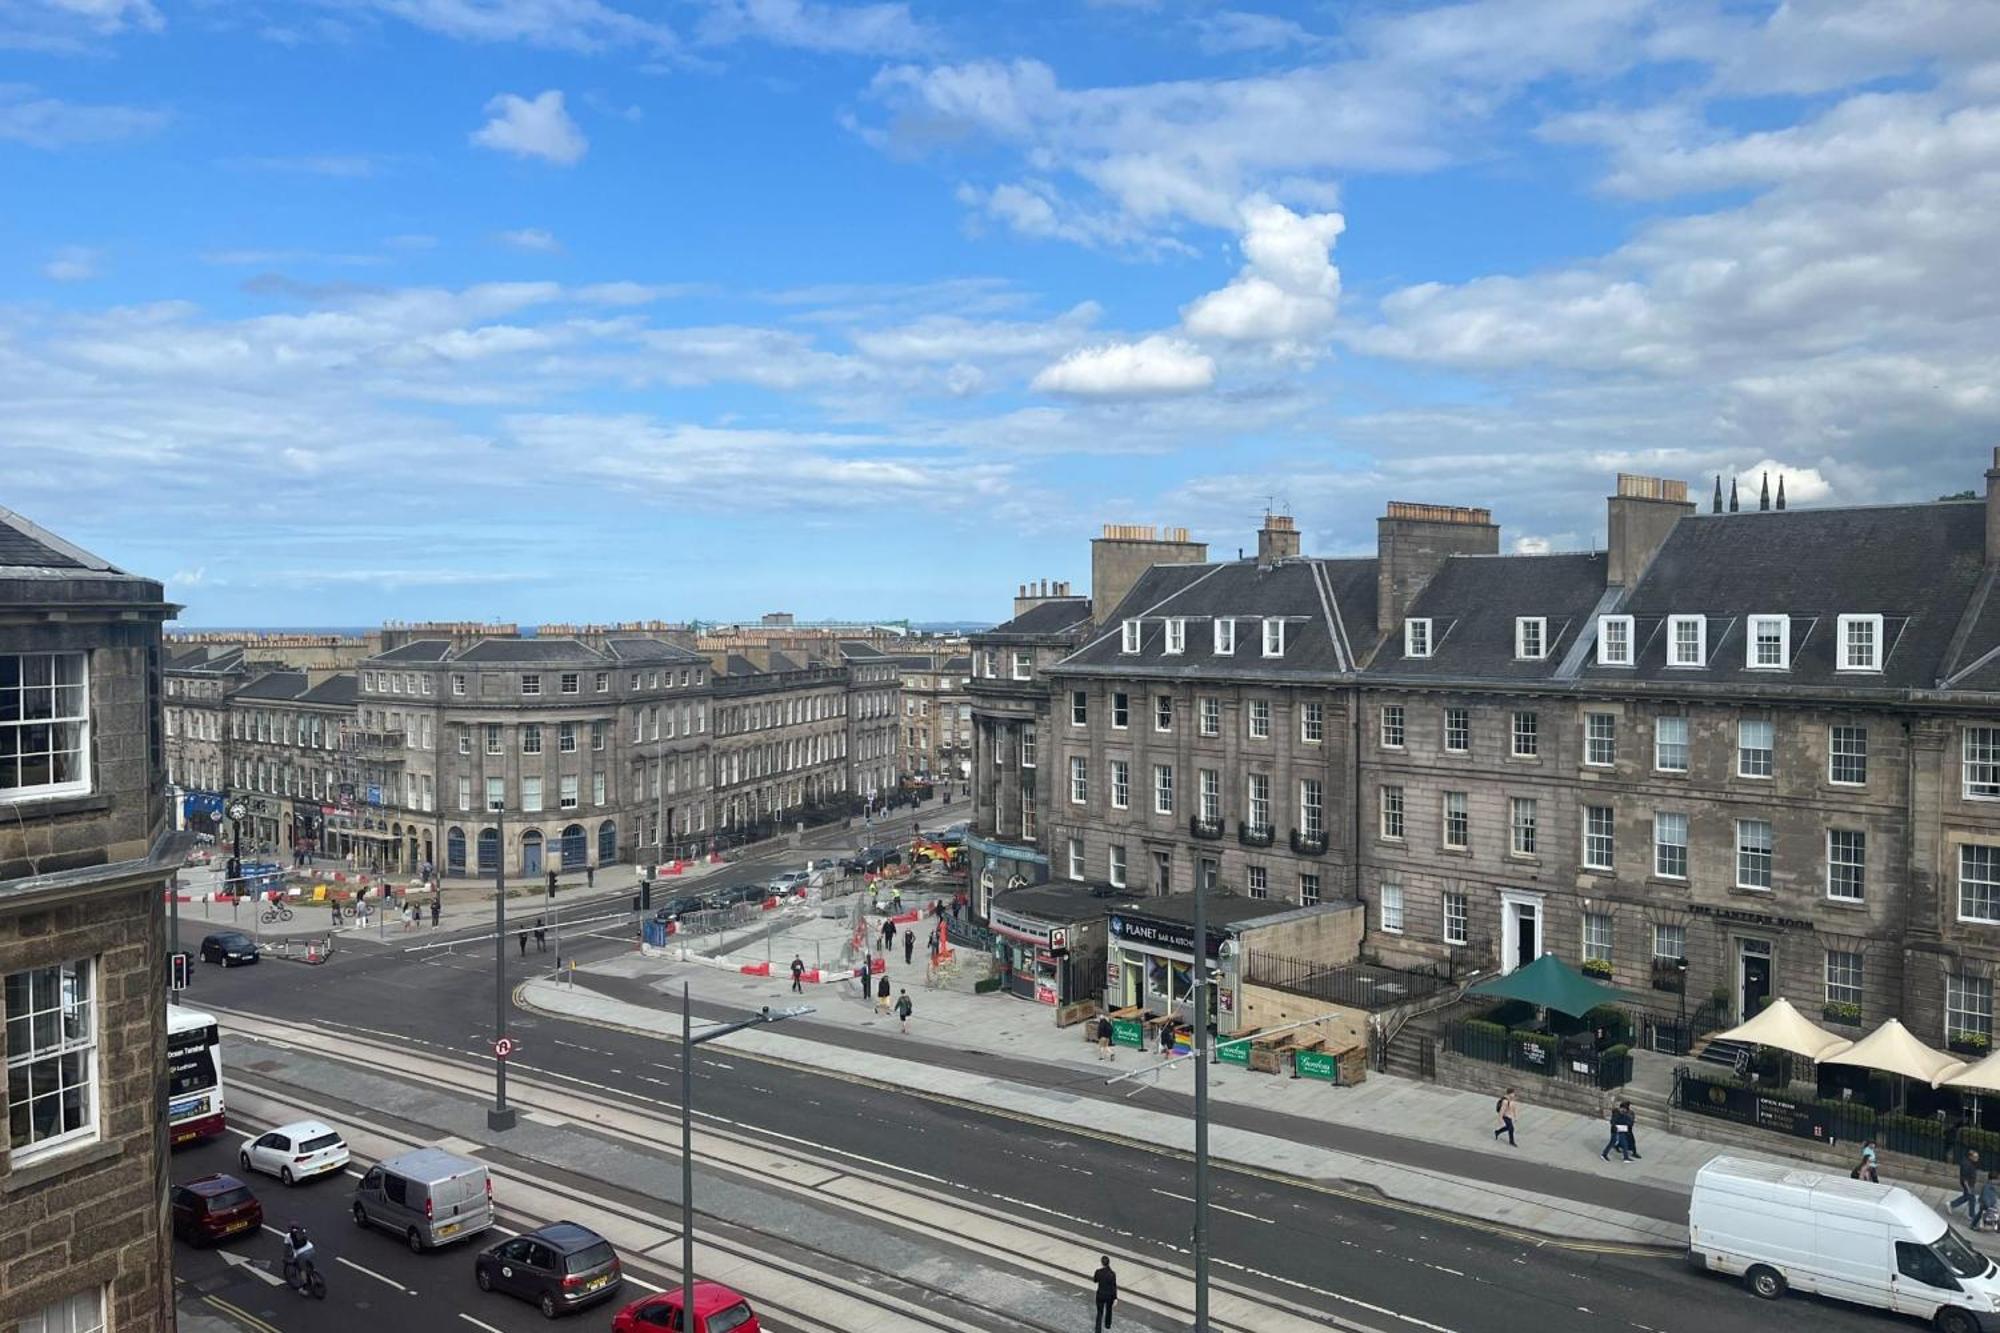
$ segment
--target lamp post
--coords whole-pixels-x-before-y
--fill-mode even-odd
[[[1208,1000],[1207,941],[1203,876],[1197,872],[1194,883],[1191,997],[1195,1083],[1193,1254],[1195,1291],[1193,1333],[1208,1333],[1208,1302],[1209,1294],[1207,1214],[1209,1185],[1208,1140]]]
[[[505,962],[506,926],[504,864],[505,860],[504,815],[501,803],[494,803],[489,806],[496,819],[496,847],[494,893],[496,916],[495,950],[496,974],[495,1049],[495,1102],[486,1115],[489,1129],[495,1131],[511,1130],[516,1124],[516,1112],[506,1102],[506,1060],[505,1047],[508,993]]]
[[[1688,967],[1686,957],[1676,958],[1676,969],[1679,994],[1677,1032],[1677,1054],[1684,1057],[1691,1049],[1691,1041],[1686,1031],[1686,978]]]
[[[681,1062],[682,1254],[682,1328],[691,1327],[694,1309],[694,1216],[692,1204],[693,1173],[692,1164],[692,1066],[695,1047],[743,1029],[810,1014],[816,1011],[812,1006],[795,1006],[775,1013],[767,1006],[754,1017],[705,1029],[700,1036],[692,1035],[688,984],[684,982]]]

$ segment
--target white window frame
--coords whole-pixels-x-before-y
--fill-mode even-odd
[[[1878,614],[1837,615],[1836,622],[1836,650],[1838,670],[1845,672],[1868,673],[1879,673],[1883,670],[1884,646],[1884,617]],[[1870,631],[1870,646],[1872,650],[1865,661],[1858,660],[1851,651],[1852,645],[1849,640],[1849,628],[1865,625]]]
[[[1260,864],[1246,865],[1246,886],[1248,896],[1253,899],[1269,899],[1269,882],[1268,867]]]
[[[1155,764],[1153,772],[1154,780],[1154,813],[1162,815],[1172,815],[1175,809],[1174,770],[1171,765]]]
[[[1405,706],[1400,704],[1385,704],[1380,707],[1378,718],[1378,732],[1381,749],[1404,750],[1407,744],[1407,718]],[[1394,717],[1393,730],[1391,722],[1392,710]]]
[[[1946,976],[1946,1015],[1945,1036],[1948,1041],[1961,1032],[1991,1037],[1993,1025],[1993,985],[1990,978],[1955,972]],[[1972,1021],[1953,1021],[1956,1015]]]
[[[1539,759],[1539,716],[1537,712],[1525,710],[1514,710],[1510,719],[1510,757],[1516,759]],[[1521,743],[1524,737],[1529,739],[1529,747],[1524,750]],[[1522,720],[1527,719],[1527,727],[1523,727]]]
[[[1597,768],[1615,768],[1617,760],[1617,714],[1599,711],[1587,711],[1584,715],[1585,730],[1583,762],[1585,766]],[[1593,734],[1593,728],[1600,719],[1608,722],[1608,735],[1600,737]],[[1602,759],[1594,758],[1600,741],[1609,747],[1609,757]]]
[[[1615,942],[1615,919],[1612,913],[1586,911],[1580,915],[1580,960],[1584,962],[1600,961],[1608,963],[1613,961]],[[1598,938],[1597,926],[1602,926],[1602,937]]]
[[[1119,730],[1129,729],[1129,719],[1130,697],[1127,691],[1114,691],[1111,696],[1110,707],[1110,725],[1112,729]]]
[[[1012,679],[1016,681],[1028,681],[1032,678],[1033,655],[1032,650],[1016,649],[1012,656]]]
[[[1203,737],[1216,737],[1220,735],[1221,709],[1221,700],[1215,696],[1202,696],[1198,702],[1198,732]]]
[[[1121,653],[1130,655],[1140,653],[1142,645],[1142,624],[1138,618],[1128,618],[1121,623]]]
[[[1127,886],[1127,863],[1126,848],[1121,844],[1108,844],[1107,849],[1107,881],[1114,887],[1122,888]]]
[[[1455,946],[1466,946],[1469,941],[1469,912],[1468,895],[1463,892],[1447,890],[1442,893],[1442,939],[1445,944]]]
[[[1689,772],[1689,719],[1684,716],[1660,716],[1654,720],[1655,740],[1654,768],[1656,772],[1682,774]],[[1675,765],[1668,762],[1669,747],[1678,750],[1679,763]],[[1673,741],[1666,740],[1666,732],[1678,729],[1678,739]]]
[[[1279,617],[1265,617],[1262,623],[1262,656],[1266,658],[1283,658],[1285,651],[1286,621]]]
[[[1309,838],[1323,838],[1326,833],[1324,802],[1325,786],[1320,778],[1302,777],[1298,783],[1298,803],[1301,834]]]
[[[1469,753],[1471,728],[1469,707],[1448,706],[1443,710],[1442,745],[1445,752],[1457,754]],[[1453,744],[1455,730],[1460,743]]]
[[[1164,652],[1169,655],[1184,655],[1186,642],[1186,618],[1172,617],[1165,621],[1165,641]]]
[[[1787,671],[1790,665],[1789,616],[1768,614],[1752,614],[1747,619],[1746,652],[1745,669],[1765,671]],[[1777,662],[1764,662],[1759,660],[1759,651],[1763,644],[1761,634],[1763,630],[1774,626],[1776,632]]]
[[[1961,729],[1961,761],[1963,792],[1966,799],[1976,801],[2000,800],[2000,727],[1968,727]],[[1975,748],[1975,734],[1980,738]]]
[[[1670,615],[1667,620],[1667,665],[1671,668],[1691,669],[1704,667],[1706,663],[1706,615]],[[1684,626],[1692,626],[1694,630],[1694,660],[1688,660],[1683,655],[1680,631]]]
[[[19,1326],[19,1333],[105,1333],[110,1326],[107,1319],[108,1300],[106,1287],[101,1285],[70,1294],[23,1318]]]
[[[1547,617],[1515,617],[1515,655],[1517,660],[1544,660],[1548,653]]]
[[[1218,617],[1213,624],[1213,647],[1216,655],[1229,656],[1234,654],[1236,638],[1236,621],[1229,617]]]
[[[1108,797],[1110,808],[1120,810],[1129,809],[1130,760],[1113,758],[1108,761]]]
[[[10,1123],[16,1100],[16,1076],[27,1089],[35,1084],[29,1071],[38,1065],[50,1065],[57,1073],[58,1091],[20,1099],[25,1104],[53,1095],[59,1112],[63,1093],[59,1078],[66,1057],[80,1055],[83,1075],[80,1125],[14,1146],[10,1140],[9,1159],[13,1170],[85,1143],[97,1141],[101,1136],[99,1033],[102,992],[99,958],[91,957],[20,970],[7,976],[31,978],[38,973],[53,973],[53,990],[47,1007],[36,1007],[32,995],[34,982],[29,979],[30,1007],[24,1014],[9,1008],[9,1026],[23,1019],[21,1049],[10,1041],[7,1052],[7,1096]],[[29,1015],[51,1015],[55,1039],[45,1047],[35,1044],[32,1036],[39,1025]],[[64,973],[80,977],[81,1004],[66,1003]],[[68,1015],[80,1008],[82,1020],[74,1034],[68,1030],[73,1021]],[[29,1119],[31,1136],[35,1117],[31,1112]]]
[[[1538,856],[1539,834],[1539,799],[1532,797],[1509,797],[1510,848],[1513,855],[1523,857]]]
[[[1086,805],[1088,801],[1088,781],[1087,760],[1081,756],[1072,756],[1070,764],[1070,782],[1069,789],[1070,803],[1074,805]]]
[[[1658,878],[1683,881],[1688,879],[1690,823],[1687,813],[1675,811],[1655,811],[1653,821],[1653,875]],[[1671,864],[1678,864],[1678,869],[1669,868]],[[1670,858],[1669,851],[1678,854]]]
[[[1686,958],[1686,929],[1685,924],[1655,923],[1653,930],[1652,956],[1656,959],[1678,962]],[[1674,943],[1672,952],[1663,951],[1663,946],[1670,940]]]
[[[521,678],[521,694],[525,697],[539,697],[541,693],[541,678],[539,673],[526,673]]]
[[[1171,733],[1173,728],[1173,697],[1169,694],[1153,696],[1153,728],[1156,733]]]
[[[1313,906],[1321,903],[1322,881],[1320,874],[1316,872],[1301,872],[1299,876],[1299,902],[1301,906]]]
[[[1082,841],[1074,837],[1066,839],[1066,867],[1068,880],[1081,882],[1084,878],[1084,854]]]
[[[1855,903],[1865,902],[1867,893],[1867,836],[1865,830],[1829,828],[1826,832],[1826,896],[1832,901]],[[1860,860],[1836,859],[1836,838],[1851,837],[1859,840]],[[1836,868],[1853,871],[1855,893],[1836,892]]]
[[[1441,795],[1441,846],[1451,850],[1469,850],[1469,802],[1468,793],[1461,791],[1443,791]]]
[[[1956,871],[1957,885],[1956,898],[1957,920],[1961,922],[1991,924],[2000,923],[2000,844],[1966,842],[1960,845]],[[1966,886],[1969,881],[1992,888],[1983,893],[1985,912],[1968,912]],[[1974,854],[1989,863],[1982,868],[1988,877],[1972,880],[1966,873]]]
[[[1859,950],[1825,949],[1823,966],[1824,1004],[1862,1004],[1865,992],[1866,968],[1865,953]],[[1836,957],[1842,961],[1836,970]]]
[[[1217,823],[1222,819],[1220,773],[1217,769],[1200,769],[1198,773],[1199,818],[1210,823]]]
[[[1613,807],[1585,805],[1582,811],[1581,830],[1581,865],[1588,870],[1607,872],[1615,871],[1616,834],[1616,815]],[[1600,810],[1605,816],[1605,832],[1601,834],[1594,832],[1595,816]],[[1599,841],[1604,844],[1605,853],[1600,860],[1594,857]]]
[[[1752,719],[1739,719],[1738,732],[1736,776],[1743,778],[1762,781],[1774,780],[1775,772],[1775,721],[1771,719]],[[1746,729],[1759,726],[1768,728],[1770,744],[1760,747],[1747,745],[1745,739]],[[1746,758],[1762,753],[1769,771],[1760,773],[1746,767]]]
[[[90,655],[86,652],[28,652],[0,654],[0,658],[12,659],[17,677],[23,681],[5,711],[19,720],[0,724],[0,729],[21,731],[21,747],[25,750],[29,733],[43,730],[51,734],[47,750],[36,751],[48,760],[52,775],[56,745],[55,732],[74,726],[75,745],[64,743],[60,751],[66,755],[74,751],[77,775],[64,781],[0,787],[0,802],[29,801],[87,794],[93,789],[91,678]],[[25,682],[28,661],[44,660],[49,684],[29,686]],[[73,693],[81,711],[59,707],[55,701],[59,692]],[[79,679],[56,684],[62,663],[73,664]],[[26,698],[30,691],[46,695],[47,713]]]
[[[1324,702],[1308,700],[1302,703],[1300,712],[1301,744],[1318,745],[1323,743],[1324,735]]]
[[[1246,822],[1256,829],[1270,829],[1271,823],[1270,774],[1253,772],[1246,775]]]
[[[1850,724],[1830,724],[1828,728],[1828,780],[1830,784],[1853,787],[1866,787],[1868,780],[1869,746],[1869,732],[1867,727]],[[1853,760],[1858,759],[1861,776],[1857,779],[1839,777],[1839,761],[1843,758]],[[1858,737],[1858,749],[1851,748],[1844,752],[1839,748],[1841,732],[1855,733]]]
[[[1384,840],[1401,842],[1407,839],[1407,809],[1405,789],[1399,784],[1385,784],[1378,787],[1378,836]]]
[[[1246,725],[1249,738],[1259,740],[1270,739],[1271,708],[1269,699],[1252,699],[1247,702],[1246,711]]]
[[[1772,821],[1757,819],[1736,819],[1735,824],[1735,888],[1761,892],[1773,891],[1775,883],[1775,828]],[[1765,883],[1754,883],[1745,878],[1746,859],[1760,854],[1764,857]],[[1746,831],[1760,824],[1766,832],[1762,849],[1751,847],[1746,840]]]
[[[1075,727],[1086,727],[1088,714],[1088,695],[1086,690],[1071,690],[1070,695],[1070,726]]]
[[[1385,879],[1379,885],[1378,908],[1378,921],[1384,933],[1400,935],[1405,931],[1405,903],[1402,885],[1396,881]]]
[[[1404,654],[1406,658],[1427,659],[1431,657],[1434,649],[1434,621],[1429,618],[1417,618],[1404,621]]]
[[[1627,667],[1634,665],[1635,653],[1634,617],[1627,615],[1607,615],[1599,617],[1596,661],[1598,666]],[[1614,650],[1612,628],[1622,630],[1622,651]]]

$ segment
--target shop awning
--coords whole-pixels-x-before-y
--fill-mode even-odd
[[[1739,1042],[1782,1050],[1820,1061],[1851,1048],[1855,1043],[1826,1031],[1808,1021],[1784,998],[1774,1000],[1751,1020],[1718,1035],[1713,1039]]]
[[[1532,963],[1504,976],[1490,978],[1471,987],[1468,993],[1518,1001],[1553,1010],[1571,1017],[1580,1017],[1595,1007],[1627,1001],[1630,997],[1624,992],[1589,978],[1554,954],[1545,954]]]
[[[1965,1068],[1964,1063],[1947,1054],[1933,1050],[1919,1041],[1896,1019],[1891,1019],[1846,1050],[1823,1059],[1821,1063],[1856,1066],[1897,1074],[1931,1084],[1948,1079]]]
[[[1937,1086],[1972,1092],[2000,1092],[2000,1052],[1996,1052],[1955,1072],[1949,1072],[1933,1083]]]

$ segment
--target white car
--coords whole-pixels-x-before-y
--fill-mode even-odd
[[[349,1148],[337,1132],[322,1122],[307,1120],[285,1125],[257,1137],[246,1144],[239,1154],[239,1161],[245,1171],[255,1170],[278,1176],[285,1184],[344,1169],[350,1158]]]

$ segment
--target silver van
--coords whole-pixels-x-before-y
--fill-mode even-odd
[[[490,1179],[486,1165],[433,1147],[414,1150],[379,1163],[366,1172],[355,1191],[351,1212],[357,1225],[378,1227],[401,1235],[414,1253],[475,1235],[494,1225]]]

